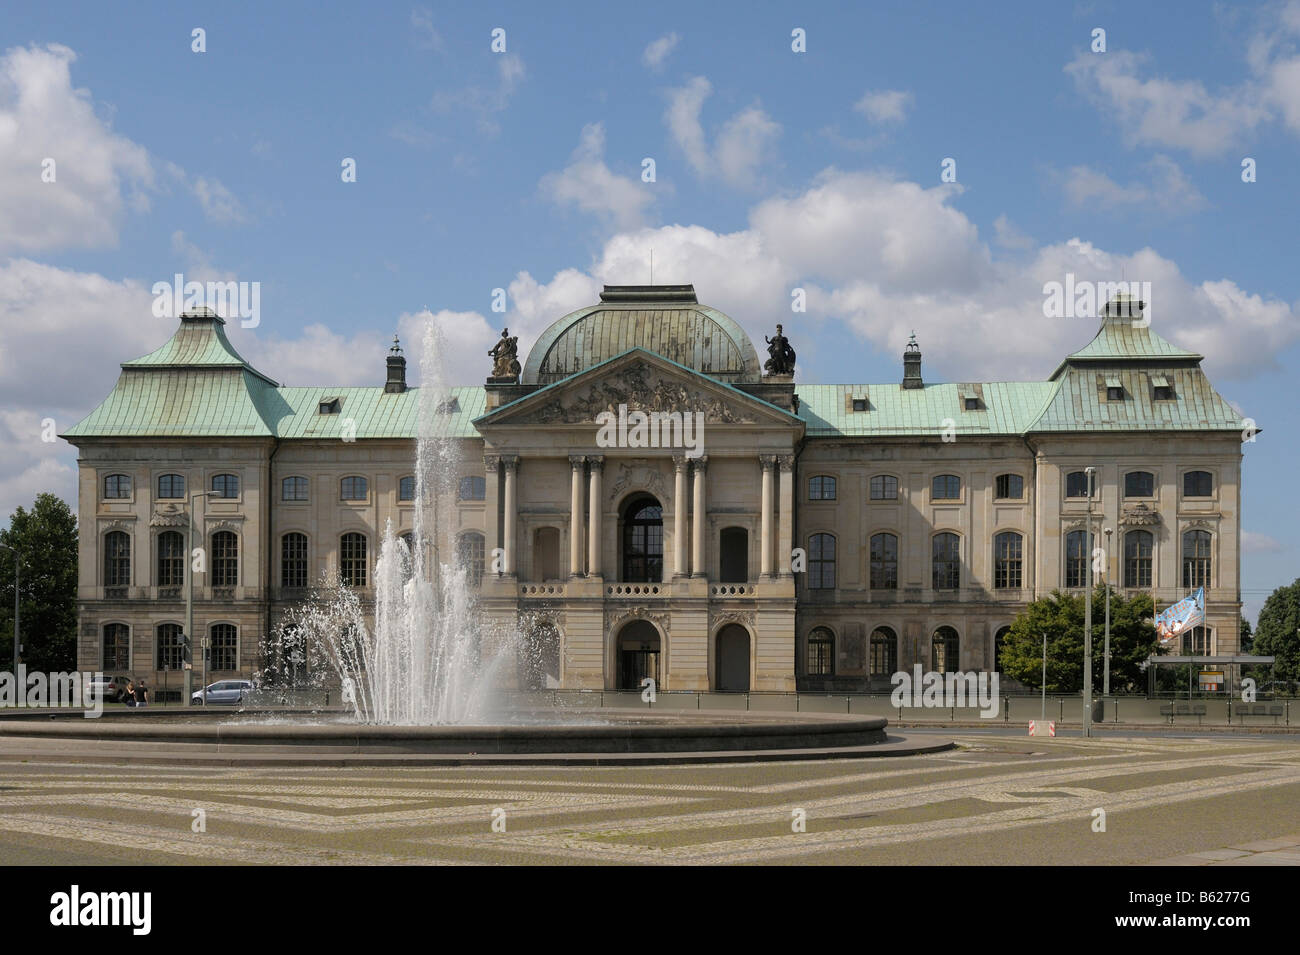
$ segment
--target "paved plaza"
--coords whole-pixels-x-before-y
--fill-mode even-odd
[[[36,761],[8,751],[0,765],[0,864],[422,864],[426,863],[843,864],[1300,864],[1300,742],[1293,737],[1252,739],[1170,738],[1034,739],[973,733],[954,737],[960,746],[945,753],[884,759],[641,767],[216,767]],[[1105,809],[1106,832],[1094,832],[1094,809]],[[192,832],[196,810],[202,810],[206,832]],[[806,831],[792,831],[798,809]]]

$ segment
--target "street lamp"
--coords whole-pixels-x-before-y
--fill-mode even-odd
[[[183,649],[183,707],[190,704],[193,691],[193,672],[192,659],[193,637],[193,601],[194,579],[193,561],[194,555],[194,511],[197,499],[216,496],[217,492],[212,491],[194,492],[190,497],[188,540],[188,550],[186,562],[186,577],[187,581],[186,600],[186,622]],[[203,700],[206,704],[206,686]]]
[[[1086,538],[1088,552],[1087,557],[1085,613],[1084,668],[1084,688],[1083,737],[1092,736],[1092,720],[1091,699],[1093,686],[1092,679],[1092,625],[1093,553],[1094,549],[1092,513],[1095,476],[1096,467],[1086,467],[1088,501]]]
[[[1106,590],[1104,653],[1104,674],[1103,697],[1110,697],[1110,584],[1111,544],[1112,528],[1106,527],[1104,531],[1106,542],[1105,582]]]
[[[20,630],[20,602],[19,598],[20,578],[20,568],[19,553],[17,549],[9,545],[0,544],[0,549],[6,550],[12,553],[14,561],[14,586],[15,592],[14,601],[13,650],[13,662],[15,679],[17,679],[20,646],[19,640]]]

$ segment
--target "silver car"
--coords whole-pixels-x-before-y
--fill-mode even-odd
[[[206,695],[206,704],[240,704],[252,690],[252,680],[226,680],[211,684],[203,690],[195,691],[192,695],[191,704],[202,704]]]

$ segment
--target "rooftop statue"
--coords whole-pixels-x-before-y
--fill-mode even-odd
[[[792,375],[794,370],[796,355],[787,338],[782,334],[783,326],[778,324],[776,328],[776,334],[773,338],[764,337],[768,345],[769,358],[765,363],[765,373],[771,375]]]
[[[517,357],[517,336],[509,336],[507,328],[502,330],[502,336],[488,353],[494,360],[492,376],[496,378],[519,378],[521,367]]]

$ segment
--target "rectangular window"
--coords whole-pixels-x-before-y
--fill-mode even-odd
[[[995,538],[995,564],[994,587],[1000,589],[1019,589],[1022,585],[1022,559],[1023,539],[1021,535],[1013,533],[1002,533]]]
[[[218,474],[213,477],[211,488],[217,498],[230,499],[239,498],[239,478],[233,474]]]
[[[214,671],[232,671],[237,669],[237,631],[235,626],[227,624],[218,624],[211,627],[210,662],[210,668]]]
[[[166,624],[159,626],[157,632],[157,670],[179,670],[183,669],[184,655],[183,632],[179,624]]]
[[[825,639],[810,639],[808,646],[808,664],[807,671],[809,676],[829,676],[833,674],[832,641]]]
[[[108,624],[103,629],[102,665],[105,671],[129,669],[129,628],[124,624]]]
[[[1184,497],[1213,497],[1213,475],[1207,471],[1190,471],[1184,474]]]
[[[997,476],[996,481],[995,495],[997,499],[1010,500],[1018,500],[1023,499],[1023,477],[1015,474],[1005,474]]]
[[[297,533],[289,533],[282,538],[282,586],[286,588],[305,588],[307,584],[307,539],[305,535]]]
[[[890,475],[877,475],[870,478],[870,500],[898,500],[898,479]]]
[[[835,585],[835,538],[828,534],[815,534],[810,539],[808,570],[808,585],[810,589],[833,589]]]
[[[230,588],[238,585],[238,538],[233,532],[223,531],[212,535],[212,553],[211,558],[212,586],[218,588]]]
[[[1138,471],[1125,474],[1125,487],[1124,492],[1126,498],[1149,498],[1154,496],[1154,476],[1151,472]]]
[[[366,501],[368,494],[368,482],[366,478],[353,476],[342,478],[340,486],[341,501]]]
[[[282,482],[282,501],[308,501],[308,479],[300,476],[285,477]]]
[[[897,589],[898,553],[898,538],[892,534],[879,534],[872,537],[870,543],[870,588],[875,589]]]
[[[175,474],[166,474],[159,477],[158,482],[158,499],[180,499],[185,497],[185,480],[183,476]]]
[[[459,489],[459,500],[466,501],[484,500],[486,484],[484,477],[472,476],[466,476],[461,479]]]
[[[960,477],[950,474],[933,477],[931,500],[956,500],[960,499],[961,483]]]
[[[809,488],[808,499],[811,501],[836,500],[836,478],[828,476],[815,476],[809,479]]]
[[[407,476],[399,479],[399,490],[398,497],[399,501],[413,501],[415,498],[415,478],[412,476]]]
[[[855,412],[863,412],[867,411],[867,399],[863,398],[854,398],[852,401],[852,410]]]
[[[121,474],[113,474],[104,478],[104,499],[129,499],[131,495],[131,477]]]

